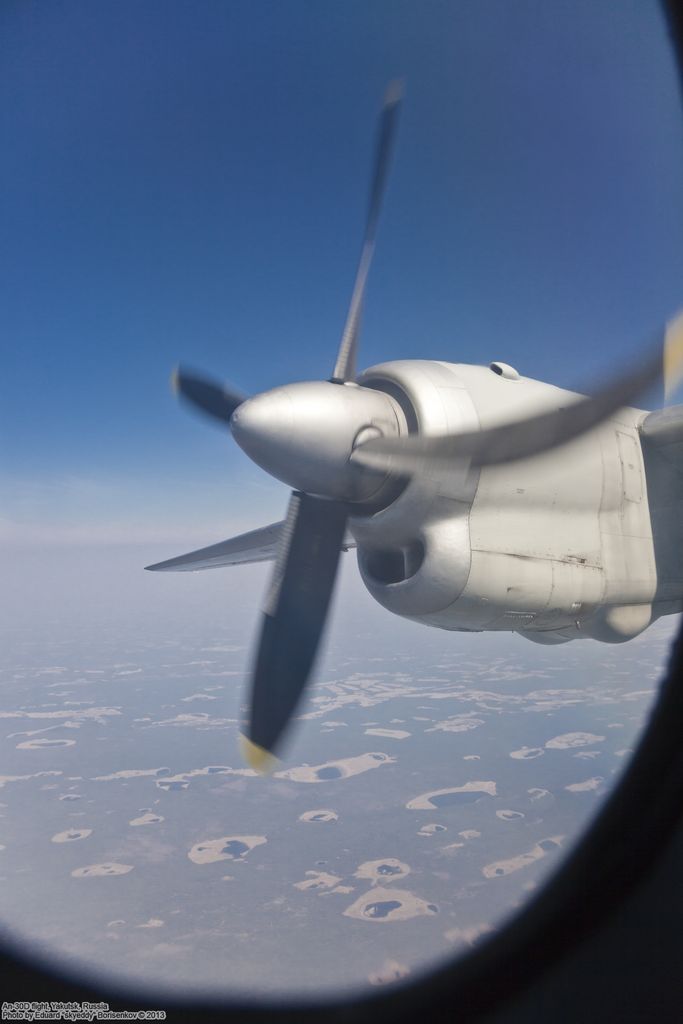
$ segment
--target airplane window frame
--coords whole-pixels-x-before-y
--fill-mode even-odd
[[[113,1011],[164,1009],[168,1019],[279,1024],[379,1024],[424,1017],[434,1021],[450,1019],[457,1010],[459,1024],[466,1024],[501,1010],[608,921],[613,914],[645,881],[665,854],[683,821],[683,623],[682,619],[658,697],[636,752],[603,807],[563,862],[526,904],[497,932],[484,938],[476,947],[386,988],[295,1000],[289,996],[278,999],[208,998],[203,1001],[123,980],[105,980],[84,964],[80,972],[19,950],[0,926],[0,973],[4,1000],[107,1002]],[[683,11],[675,0],[662,0],[662,6],[683,89]]]

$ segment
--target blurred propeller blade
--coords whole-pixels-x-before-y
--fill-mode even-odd
[[[400,104],[403,94],[403,84],[399,81],[391,83],[387,90],[379,120],[373,175],[362,250],[349,309],[332,377],[333,382],[342,383],[355,378],[359,326],[367,279],[374,252],[377,226],[382,202],[385,191],[389,165],[395,137]]]
[[[251,706],[244,753],[251,766],[261,771],[267,764],[300,700],[312,667],[324,627],[344,539],[348,510],[344,503],[321,499],[296,491],[291,496],[275,568],[263,611],[262,627],[252,675]]]
[[[566,443],[594,427],[663,379],[668,393],[680,378],[683,367],[683,313],[679,313],[667,326],[654,352],[641,367],[631,370],[590,398],[582,398],[564,408],[534,415],[522,421],[516,421],[476,432],[428,437],[413,436],[372,440],[353,451],[352,460],[367,466],[401,472],[413,472],[428,464],[441,463],[447,465],[468,462],[473,468],[505,463],[533,456]]]
[[[175,371],[172,378],[172,385],[174,392],[184,399],[194,408],[224,424],[228,424],[235,409],[245,400],[245,396],[221,383],[178,367]]]

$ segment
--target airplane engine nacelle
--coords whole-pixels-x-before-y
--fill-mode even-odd
[[[469,534],[469,515],[479,473],[431,468],[409,480],[392,503],[371,516],[351,519],[349,525],[357,543],[358,564],[363,581],[372,596],[387,609],[397,614],[413,618],[433,615],[452,605],[463,591],[470,573],[471,553]],[[449,364],[413,360],[388,363],[367,370],[358,380],[360,384],[388,393],[401,407],[410,431],[426,435],[466,432],[479,429],[479,420],[469,392]]]
[[[565,445],[561,451],[473,471],[457,462],[427,462],[407,479],[393,478],[392,500],[373,514],[348,520],[356,542],[360,572],[370,595],[391,612],[437,627],[458,630],[512,630],[540,642],[561,642],[582,636],[616,644],[639,634],[658,613],[651,608],[657,581],[648,503],[637,431],[643,413],[627,407],[593,431]],[[365,371],[358,383],[387,393],[401,409],[409,431],[425,436],[469,434],[501,422],[501,411],[510,421],[542,410],[561,408],[576,395],[522,376],[502,364],[477,367],[419,360],[387,363]]]

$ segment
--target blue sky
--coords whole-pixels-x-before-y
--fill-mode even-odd
[[[638,0],[521,0],[345,2],[171,2],[164,0],[29,3],[5,1],[0,8],[0,151],[2,370],[0,377],[0,499],[5,541],[165,540],[203,543],[280,516],[287,489],[265,477],[225,436],[177,406],[168,389],[169,372],[178,361],[206,369],[251,393],[293,380],[324,378],[331,372],[352,284],[362,228],[377,109],[388,80],[403,76],[407,92],[364,319],[360,365],[413,356],[479,363],[502,358],[530,376],[587,389],[618,360],[626,360],[683,301],[683,125],[672,57],[658,6]]]

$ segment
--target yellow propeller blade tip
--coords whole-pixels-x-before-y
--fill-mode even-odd
[[[173,394],[176,395],[179,393],[179,368],[175,367],[171,374],[170,381],[170,387]]]
[[[664,342],[663,361],[664,391],[667,400],[683,378],[683,310],[667,324]]]
[[[263,775],[268,775],[273,771],[279,760],[274,755],[264,748],[254,743],[245,736],[240,734],[240,748],[243,759],[251,769]]]

